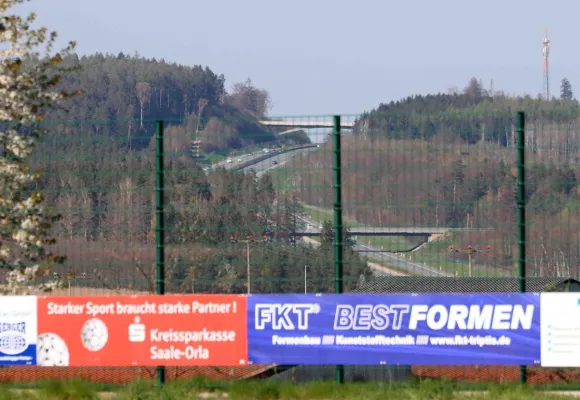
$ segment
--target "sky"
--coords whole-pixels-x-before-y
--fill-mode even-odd
[[[575,53],[580,30],[577,17],[580,13],[580,2],[576,0],[489,0],[482,2],[459,0],[356,0],[296,0],[283,2],[271,0],[163,0],[32,0],[17,12],[37,12],[38,23],[58,32],[61,45],[75,39],[79,54],[124,52],[189,65],[202,65],[225,75],[227,88],[250,77],[255,85],[269,91],[273,101],[272,116],[307,116],[341,114],[358,114],[375,108],[381,103],[399,100],[410,95],[446,92],[453,86],[462,89],[473,75],[482,81],[487,88],[493,79],[493,88],[512,94],[537,94],[542,92],[543,72],[542,41],[546,27],[551,40],[550,61],[551,94],[558,96],[561,78],[566,77],[580,92],[580,53]]]

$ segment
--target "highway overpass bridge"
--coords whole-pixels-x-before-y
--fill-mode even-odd
[[[348,229],[351,236],[403,236],[426,237],[430,237],[429,241],[442,235],[447,233],[452,229],[448,228],[412,227],[353,227]],[[320,228],[311,225],[301,232],[296,232],[296,236],[320,236]]]
[[[294,120],[293,120],[263,120],[259,121],[262,125],[274,127],[293,128],[311,129],[312,128],[333,128],[334,126],[332,121],[325,122],[325,121]],[[354,129],[354,121],[341,121],[341,129],[348,130]]]
[[[488,229],[442,228],[425,227],[353,227],[348,229],[351,236],[397,236],[420,237],[424,237],[428,243],[451,231],[463,231],[461,232],[473,231],[490,230]],[[300,232],[296,232],[296,236],[305,237],[320,236],[320,227],[309,224],[306,229]]]

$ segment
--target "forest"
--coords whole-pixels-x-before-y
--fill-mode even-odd
[[[304,265],[308,265],[310,290],[323,293],[333,289],[332,229],[328,226],[320,247],[294,244],[293,232],[304,228],[292,216],[300,210],[293,193],[275,188],[269,175],[258,178],[255,174],[218,169],[206,173],[189,155],[178,154],[166,157],[165,183],[166,187],[166,229],[168,290],[175,292],[214,293],[244,293],[247,274],[247,249],[244,243],[232,243],[231,238],[245,240],[250,235],[258,242],[251,245],[252,292],[302,292]],[[62,219],[53,227],[58,239],[58,252],[68,257],[61,274],[73,271],[75,276],[87,276],[86,282],[76,283],[89,286],[153,291],[155,282],[155,198],[154,151],[116,151],[110,141],[101,158],[98,153],[57,155],[37,164],[47,168],[41,184],[48,203],[61,213]],[[353,288],[360,276],[370,276],[367,266],[354,251],[348,250],[345,255],[346,288]]]
[[[527,265],[529,275],[536,276],[578,276],[580,255],[580,191],[578,186],[580,147],[580,124],[577,101],[569,99],[549,101],[527,97],[511,97],[502,93],[491,95],[483,90],[474,78],[462,93],[415,96],[380,106],[357,119],[354,135],[344,137],[342,147],[344,209],[346,217],[353,221],[371,226],[414,227],[487,228],[487,230],[464,233],[455,239],[455,246],[465,248],[473,244],[492,245],[492,261],[487,263],[508,274],[513,273],[517,259],[517,178],[516,111],[523,110],[526,116],[526,189],[528,236]],[[328,143],[320,152],[311,153],[287,167],[289,177],[299,178],[298,194],[304,203],[332,210],[332,146]],[[452,257],[444,248],[434,256],[434,262]]]
[[[275,138],[277,133],[262,128],[257,137],[233,124],[222,134],[210,130],[211,125],[231,122],[211,117],[230,110],[235,115],[244,115],[248,124],[257,126],[256,117],[263,117],[269,100],[262,92],[262,106],[253,108],[247,95],[252,82],[241,84],[232,94],[224,93],[224,78],[198,67],[199,81],[184,73],[193,80],[179,89],[178,76],[184,67],[170,67],[162,61],[98,55],[79,59],[90,72],[81,72],[66,85],[86,85],[86,94],[75,100],[66,119],[77,118],[76,124],[62,123],[63,115],[51,115],[52,127],[37,151],[33,167],[45,172],[39,184],[49,204],[63,216],[55,228],[60,253],[68,257],[62,270],[87,279],[81,285],[153,291],[155,280],[155,161],[153,127],[146,119],[170,115],[177,121],[166,129],[165,148],[167,271],[168,289],[175,292],[237,293],[246,291],[248,257],[253,292],[302,292],[304,273],[308,273],[308,292],[330,292],[333,287],[332,228],[325,222],[319,247],[295,243],[293,232],[303,228],[293,215],[303,211],[303,204],[332,209],[332,147],[328,142],[317,151],[302,155],[276,172],[277,177],[219,169],[206,172],[188,148],[196,132],[206,137],[203,150],[208,151],[214,146],[233,147]],[[510,97],[501,93],[490,95],[472,80],[463,93],[414,96],[365,113],[356,121],[354,134],[343,137],[343,199],[346,219],[373,226],[424,226],[493,229],[462,234],[455,244],[492,243],[493,268],[511,272],[517,259],[515,111],[526,110],[527,195],[529,223],[528,269],[531,276],[576,276],[579,272],[576,261],[580,258],[578,169],[578,104],[573,100],[549,100]],[[372,275],[368,266],[349,241],[345,256],[346,291]],[[147,72],[152,94],[142,109],[137,84],[145,79],[130,78],[138,70]],[[134,105],[125,122],[103,123],[91,121],[106,112],[109,118],[122,117],[123,101]],[[99,69],[107,81],[128,81],[122,85],[102,85],[92,95],[89,82]],[[188,105],[207,98],[206,114]],[[195,86],[206,87],[202,98]],[[253,243],[243,243],[251,235]]]
[[[492,92],[485,89],[477,79],[472,78],[462,93],[423,95],[411,96],[399,101],[381,105],[372,111],[365,113],[356,121],[355,132],[362,137],[379,138],[434,140],[441,142],[454,142],[457,138],[459,143],[472,144],[494,144],[507,148],[516,148],[516,111],[524,111],[526,116],[526,141],[530,149],[536,154],[547,157],[565,157],[569,163],[578,163],[571,149],[579,147],[577,122],[580,112],[577,100],[567,98],[547,100],[530,96],[516,97],[509,96],[501,91]]]
[[[58,253],[66,257],[65,265],[54,270],[61,276],[83,277],[74,285],[153,291],[155,282],[155,158],[154,119],[166,120],[165,141],[166,229],[168,290],[175,292],[237,293],[246,291],[247,252],[246,245],[231,242],[230,238],[245,239],[250,235],[259,241],[251,246],[252,292],[303,291],[304,266],[308,264],[310,291],[325,292],[333,289],[332,228],[318,247],[296,246],[292,233],[300,227],[291,213],[299,209],[291,191],[275,188],[269,175],[258,178],[255,174],[215,168],[206,173],[200,160],[193,157],[190,146],[195,138],[202,138],[202,153],[218,151],[225,152],[262,143],[302,143],[309,140],[304,132],[278,137],[276,132],[256,122],[266,115],[270,100],[267,91],[255,87],[250,80],[234,85],[229,93],[225,89],[225,78],[199,66],[192,68],[120,54],[116,56],[98,54],[67,60],[82,67],[62,83],[67,88],[82,89],[83,93],[64,106],[70,111],[58,111],[49,115],[46,135],[35,151],[30,167],[43,172],[37,188],[45,195],[46,204],[62,216],[53,228],[57,241]],[[350,249],[346,255],[347,290],[361,278],[370,274],[366,264]],[[265,234],[269,243],[259,242]]]
[[[121,53],[115,55],[97,53],[89,56],[71,56],[66,61],[67,65],[76,66],[77,70],[63,77],[62,90],[82,90],[83,94],[75,97],[63,104],[63,109],[49,114],[48,123],[49,131],[59,135],[69,135],[95,138],[116,137],[125,139],[115,143],[130,150],[141,150],[148,146],[154,131],[154,121],[162,119],[174,129],[180,129],[184,138],[182,150],[187,151],[195,139],[200,138],[204,153],[224,152],[258,143],[277,141],[276,131],[259,124],[257,120],[266,116],[271,103],[268,91],[256,87],[249,78],[244,82],[234,84],[228,94],[225,77],[199,65],[190,67],[155,59],[146,59],[137,54],[131,56]],[[309,141],[304,134],[299,138],[302,142]]]

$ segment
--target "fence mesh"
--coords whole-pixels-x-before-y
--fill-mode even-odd
[[[374,293],[441,292],[518,292],[517,179],[516,117],[511,113],[483,112],[476,114],[382,114],[377,112],[341,118],[342,199],[347,236],[344,245],[344,282],[345,292]],[[333,218],[333,164],[332,117],[273,118],[264,125],[252,120],[164,120],[165,228],[166,258],[166,293],[330,293],[334,291]],[[49,132],[35,152],[32,166],[45,172],[37,187],[46,195],[46,203],[63,215],[54,228],[58,251],[67,261],[53,271],[65,285],[53,295],[94,295],[154,293],[156,281],[156,125],[155,121],[50,122]],[[580,138],[575,112],[526,111],[527,291],[579,291],[579,195],[577,182]],[[449,377],[462,381],[518,381],[519,368],[416,366],[346,367],[346,380],[404,380],[414,376]],[[167,380],[198,376],[220,379],[267,377],[297,381],[334,378],[334,367],[253,365],[245,367],[167,368]],[[58,368],[13,367],[0,369],[0,382],[80,377],[102,383],[122,383],[138,377],[154,379],[155,368]],[[578,383],[577,370],[529,368],[529,383]]]

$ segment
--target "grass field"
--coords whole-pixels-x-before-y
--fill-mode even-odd
[[[152,382],[137,381],[120,389],[99,390],[82,381],[53,381],[44,383],[37,389],[18,389],[0,386],[0,399],[5,400],[82,400],[112,399],[119,400],[163,400],[218,399],[247,400],[331,400],[335,399],[350,400],[400,400],[411,400],[494,399],[501,400],[568,399],[580,396],[573,392],[546,392],[535,390],[531,386],[511,385],[493,385],[484,390],[464,390],[443,381],[423,381],[416,385],[362,384],[345,384],[340,386],[330,382],[321,382],[302,385],[296,385],[269,380],[257,381],[240,381],[227,384],[208,386],[206,381],[194,380],[167,384],[161,387]]]
[[[441,267],[442,270],[463,277],[468,276],[468,262],[464,259],[455,259],[449,256],[449,246],[455,245],[461,241],[461,233],[448,234],[437,240],[426,244],[414,252],[410,254],[413,260],[421,263],[425,263],[435,268]],[[474,277],[505,277],[510,276],[509,272],[493,266],[493,260],[491,260],[482,252],[472,263],[472,273]]]

